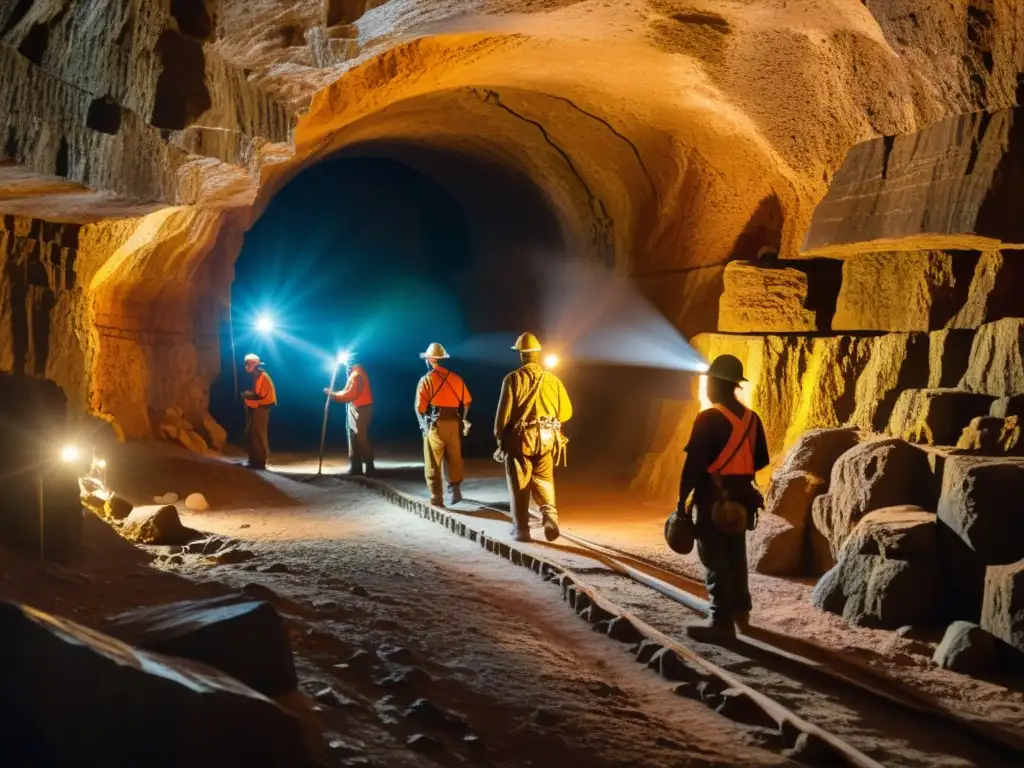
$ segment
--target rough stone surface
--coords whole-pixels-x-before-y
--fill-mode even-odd
[[[854,529],[846,546],[858,555],[878,555],[885,558],[906,560],[937,555],[937,515],[912,504],[879,509],[865,515]]]
[[[726,266],[724,274],[724,291],[719,304],[718,331],[746,333],[753,332],[774,333],[817,331],[815,312],[807,308],[809,295],[808,276],[797,268],[764,266],[747,262],[732,262]]]
[[[853,554],[851,550],[840,556],[838,563],[819,580],[812,593],[812,603],[818,608],[841,616],[853,624],[869,627],[895,629],[905,625],[918,626],[933,626],[941,614],[941,593],[938,564],[934,558],[918,558],[911,560],[890,559],[882,556]]]
[[[203,429],[210,447],[217,451],[221,451],[227,443],[227,431],[208,413],[203,416]]]
[[[956,445],[963,431],[975,417],[988,414],[993,400],[991,396],[951,389],[926,389],[922,390],[907,390],[901,393],[893,409],[887,432],[909,442],[945,446]]]
[[[938,666],[968,675],[983,675],[995,671],[997,664],[996,646],[993,636],[976,624],[964,621],[956,621],[949,626],[933,655],[933,660]]]
[[[1024,560],[1009,565],[990,567],[986,573],[984,600],[981,621],[982,628],[1018,651],[1024,652]]]
[[[112,617],[104,625],[105,632],[131,645],[164,654],[200,662],[220,670],[266,696],[275,697],[296,689],[297,681],[287,630],[274,607],[266,602],[253,601],[239,594],[200,600],[191,600],[135,610]]]
[[[977,556],[984,565],[1005,565],[1024,558],[1024,517],[1021,513],[1020,499],[1024,497],[1024,459],[987,459],[962,456],[951,456],[946,461],[943,476],[942,490],[938,505],[939,520],[958,536]]]
[[[1024,419],[1024,394],[998,398],[993,402],[988,415],[999,418],[1006,418],[1014,415],[1020,419]]]
[[[132,504],[122,497],[115,493],[105,502],[104,509],[106,516],[115,520],[123,520],[129,517],[134,508]]]
[[[929,333],[929,371],[927,385],[927,389],[956,388],[967,370],[974,334],[972,330],[958,329],[945,329]]]
[[[974,255],[939,251],[921,251],[904,253],[872,253],[858,254],[844,261],[841,287],[832,326],[836,331],[927,331],[944,327],[963,306],[970,275],[977,259]]]
[[[963,306],[948,324],[950,328],[975,329],[986,323],[1021,314],[1019,288],[1024,280],[1024,254],[1015,250],[987,251],[981,254],[976,265]]]
[[[904,505],[930,506],[929,492],[931,473],[927,457],[924,452],[899,439],[877,439],[861,443],[841,456],[833,468],[828,492],[814,500],[812,513],[815,528],[825,536],[833,553],[837,557],[844,543],[858,522],[868,513],[883,508]]]
[[[960,387],[969,391],[989,394],[999,398],[1024,393],[1024,318],[1008,318],[981,326],[974,337],[967,370],[960,383]]]
[[[989,416],[977,417],[964,429],[956,445],[957,451],[981,455],[1019,455],[1024,449],[1021,438],[1020,418],[1015,415],[1004,418]]]
[[[135,508],[123,521],[122,534],[131,541],[144,544],[157,545],[182,545],[202,536],[198,533],[183,526],[178,515],[177,509],[172,505],[163,506],[149,505]]]
[[[63,619],[55,618],[14,603],[0,603],[0,635],[4,636],[5,672],[0,677],[0,699],[18,702],[19,724],[33,736],[5,746],[5,755],[19,765],[178,765],[201,760],[223,765],[308,766],[299,721],[265,697],[224,674],[200,664],[134,648],[118,640]]]
[[[1024,125],[1020,109],[1005,109],[989,113],[976,112],[946,119],[913,134],[871,139],[850,148],[826,195],[816,209],[804,242],[806,252],[818,255],[835,255],[878,250],[896,244],[909,249],[933,246],[986,249],[1002,243],[1024,244],[1024,216],[1012,190],[1024,173]]]

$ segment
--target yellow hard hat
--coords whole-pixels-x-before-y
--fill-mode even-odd
[[[542,348],[541,344],[536,336],[529,332],[525,332],[520,335],[512,349],[521,352],[539,352]]]
[[[443,345],[434,341],[433,343],[429,344],[425,352],[421,353],[419,356],[423,359],[446,359],[450,357]]]

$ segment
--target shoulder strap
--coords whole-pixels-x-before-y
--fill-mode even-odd
[[[427,377],[431,387],[431,395],[427,404],[428,409],[432,407],[434,398],[441,388],[443,388],[451,373],[451,371],[447,371],[443,378],[440,386],[435,389],[433,386],[433,375],[436,369],[432,369],[427,375]]]
[[[729,441],[716,459],[708,468],[709,474],[715,475],[734,458],[745,441],[754,422],[753,409],[747,408],[743,420],[732,427]]]

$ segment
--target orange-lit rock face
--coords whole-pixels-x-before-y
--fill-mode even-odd
[[[78,304],[62,312],[73,327],[50,352],[45,367],[79,401],[116,418],[131,436],[150,434],[153,414],[175,405],[200,424],[217,360],[215,337],[242,234],[281,185],[305,166],[334,153],[396,158],[431,176],[481,221],[500,203],[472,179],[484,165],[534,186],[560,227],[566,251],[625,271],[684,333],[715,330],[725,261],[755,258],[766,249],[795,257],[815,206],[852,144],[880,134],[911,131],[959,111],[1012,105],[1024,46],[1016,45],[1023,21],[1008,1],[969,15],[966,0],[935,6],[923,0],[891,5],[840,0],[766,0],[757,3],[596,0],[303,0],[240,0],[175,4],[137,0],[112,16],[98,0],[48,3],[7,3],[0,11],[0,95],[17,107],[0,115],[3,162],[0,166],[0,212],[86,224],[95,245],[78,245]]]

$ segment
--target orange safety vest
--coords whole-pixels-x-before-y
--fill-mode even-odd
[[[732,428],[729,440],[717,458],[708,467],[708,474],[733,475],[747,475],[751,476],[755,475],[754,463],[756,439],[756,430],[754,426],[754,412],[748,408],[742,418],[738,418],[734,413],[722,404],[715,404],[714,408],[727,418]]]
[[[258,397],[255,399],[249,399],[245,400],[245,406],[253,409],[266,406],[271,406],[276,404],[276,390],[271,378],[265,371],[260,370],[254,380],[252,392]]]
[[[469,405],[472,401],[471,395],[462,378],[457,374],[442,367],[436,367],[421,379],[417,392],[417,412],[424,415],[431,406],[442,408],[457,408],[463,405]]]
[[[373,400],[369,378],[361,365],[354,365],[350,370],[345,388],[334,396],[335,401],[352,404],[355,408],[372,404]]]

